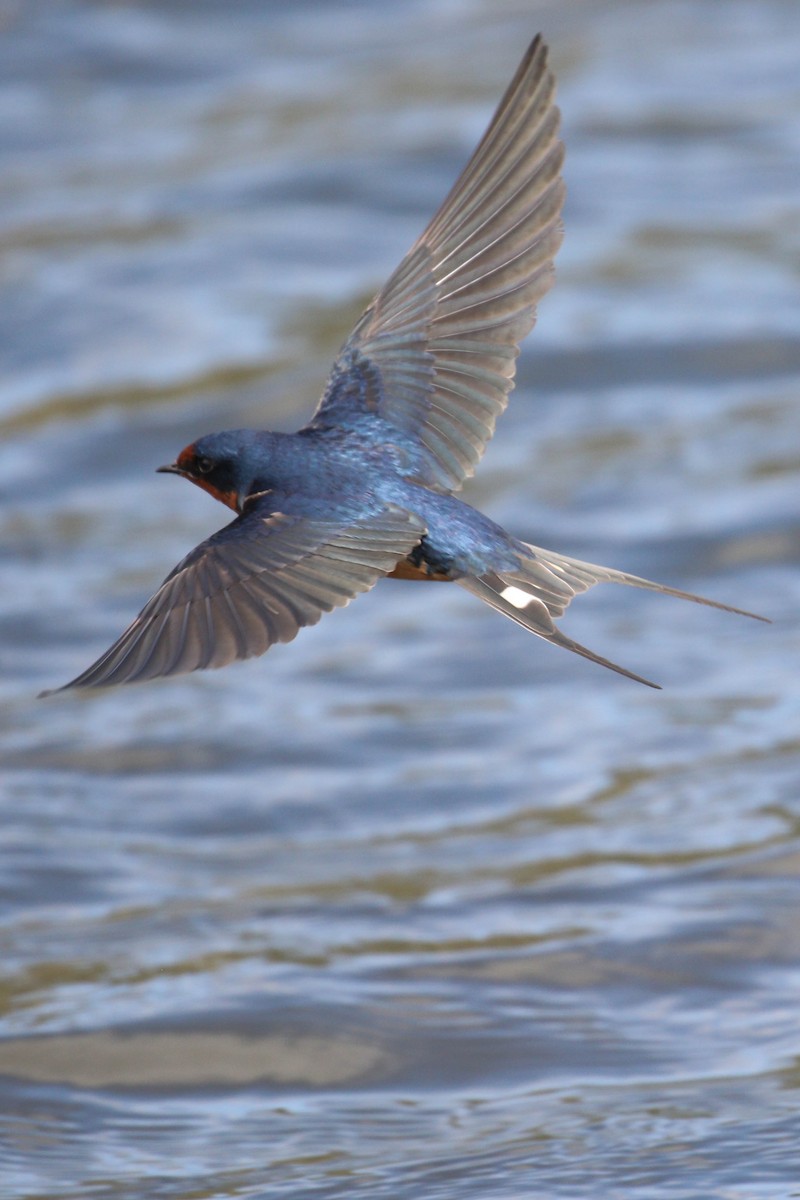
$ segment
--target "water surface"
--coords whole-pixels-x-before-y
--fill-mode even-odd
[[[0,964],[0,1175],[15,1198],[359,1197],[782,1198],[800,1191],[798,600],[800,385],[798,28],[793,0],[645,0],[572,6],[504,0],[183,4],[10,1],[0,7],[0,286],[2,838]],[[112,641],[176,560],[225,519],[204,495],[152,470],[201,433],[227,426],[295,427],[306,418],[350,324],[425,223],[473,146],[527,41],[541,27],[551,44],[564,116],[569,197],[558,279],[520,361],[517,392],[468,497],[526,538],[767,613],[772,628],[636,592],[600,588],[571,609],[565,628],[581,641],[666,685],[654,694],[544,645],[456,590],[387,583],[262,660],[164,683],[36,703],[34,693],[77,674]]]

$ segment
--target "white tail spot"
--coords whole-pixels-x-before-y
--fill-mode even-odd
[[[505,588],[500,594],[502,599],[507,601],[518,609],[522,609],[527,608],[535,599],[523,590],[513,585]]]

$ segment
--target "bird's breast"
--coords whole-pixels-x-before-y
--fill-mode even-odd
[[[401,560],[389,574],[389,578],[409,580],[442,581],[452,581],[450,575],[444,572],[436,570],[425,563],[418,565],[410,556]]]

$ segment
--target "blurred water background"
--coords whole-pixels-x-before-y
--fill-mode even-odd
[[[0,1191],[12,1198],[385,1197],[743,1198],[800,1196],[800,736],[798,694],[800,415],[800,28],[797,0],[538,0],[196,0],[0,1],[0,594],[2,797],[0,888]],[[456,589],[388,582],[261,661],[159,684],[37,703],[36,691],[65,682],[109,645],[172,565],[227,518],[206,496],[153,470],[201,433],[242,424],[293,429],[305,420],[354,318],[424,225],[473,147],[530,37],[541,28],[551,45],[564,117],[569,195],[557,283],[521,358],[517,392],[468,497],[525,538],[767,613],[772,628],[637,592],[600,588],[569,610],[567,632],[666,687],[655,694],[536,641]]]

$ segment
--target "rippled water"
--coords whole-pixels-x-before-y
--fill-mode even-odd
[[[0,878],[0,1178],[9,1197],[505,1197],[768,1198],[800,1195],[800,845],[798,657],[800,425],[799,38],[795,0],[535,4],[504,0],[93,3],[4,0],[0,44],[0,465],[3,812]],[[221,510],[180,481],[151,472],[201,432],[245,423],[292,429],[307,416],[350,322],[423,226],[479,135],[527,40],[543,29],[560,79],[570,194],[558,280],[521,359],[518,390],[469,497],[523,537],[766,612],[772,628],[635,592],[601,588],[569,611],[568,632],[666,687],[652,694],[529,637],[455,589],[388,583],[260,661],[160,684],[36,703],[34,693],[74,675],[108,645],[179,556],[221,523]]]

